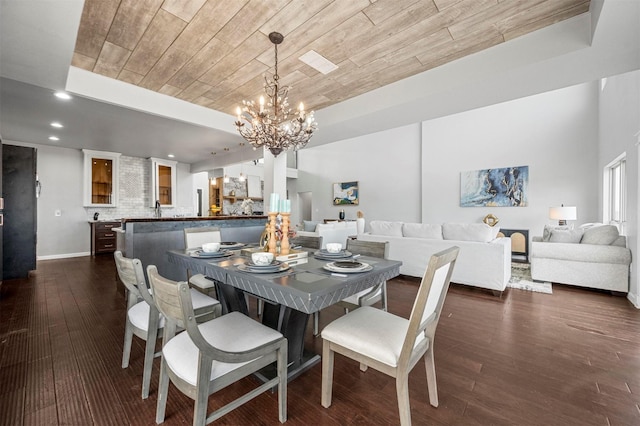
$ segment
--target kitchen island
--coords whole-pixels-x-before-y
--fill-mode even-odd
[[[184,250],[184,228],[208,227],[213,226],[220,228],[221,240],[245,243],[257,243],[268,220],[267,216],[210,216],[208,217],[178,217],[156,218],[122,218],[121,223],[121,228],[117,234],[117,247],[127,257],[140,259],[146,272],[146,267],[152,264],[157,266],[160,274],[175,281],[182,281],[187,280],[186,270],[176,265],[169,263],[166,254],[168,250]]]

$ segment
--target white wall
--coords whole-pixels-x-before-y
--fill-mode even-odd
[[[37,145],[37,169],[42,188],[41,194],[37,203],[37,259],[43,256],[57,257],[57,255],[76,256],[88,255],[90,251],[90,227],[87,221],[87,216],[83,203],[83,187],[82,182],[84,157],[82,151],[74,149],[59,148],[42,145]],[[61,216],[55,216],[56,209],[60,211]]]
[[[299,173],[295,188],[295,192],[312,192],[312,219],[338,218],[339,211],[344,208],[347,219],[355,219],[358,209],[363,212],[367,220],[378,219],[420,222],[420,124],[406,126],[317,147],[303,149],[298,152],[298,161]],[[356,206],[332,206],[333,191],[332,183],[354,181],[359,181],[360,204]],[[299,219],[294,207],[292,223],[298,223]],[[290,197],[294,196],[290,185],[288,185]],[[292,200],[292,206],[297,206],[296,202]]]
[[[530,229],[530,236],[541,235],[544,224],[553,222],[548,219],[548,208],[562,204],[578,206],[578,223],[591,222],[598,220],[598,177],[597,170],[598,136],[598,90],[596,82],[572,87],[412,125],[299,151],[300,172],[297,184],[297,191],[313,191],[313,220],[337,217],[340,207],[331,206],[332,182],[360,180],[360,205],[344,209],[348,218],[355,219],[357,210],[362,210],[368,222],[373,219],[431,223],[456,222],[479,222],[489,212],[500,218],[499,226],[505,228]],[[460,206],[460,172],[465,171],[510,166],[529,166],[528,207],[473,208]]]
[[[422,222],[427,223],[456,222],[479,222],[490,212],[499,218],[499,227],[513,229],[529,229],[530,236],[542,235],[544,224],[553,222],[548,219],[548,207],[563,205],[577,206],[578,215],[577,224],[598,221],[598,184],[597,163],[598,141],[598,96],[596,83],[589,83],[424,122],[422,127],[423,151]],[[512,166],[529,166],[528,207],[460,207],[460,172],[491,168],[502,168]]]
[[[637,268],[637,258],[640,248],[638,237],[640,198],[639,193],[640,189],[638,168],[640,167],[640,159],[638,154],[640,139],[640,70],[608,78],[604,89],[600,94],[599,138],[601,143],[598,161],[599,185],[599,196],[602,206],[602,175],[604,167],[625,151],[626,152],[627,190],[627,221],[626,230],[628,247],[632,250],[633,260],[630,283],[629,299],[634,303],[636,307],[640,307],[640,285]],[[602,219],[602,212],[600,212],[599,218]]]

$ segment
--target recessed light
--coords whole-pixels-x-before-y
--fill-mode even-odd
[[[173,158],[176,156],[173,154],[168,154],[168,158]]]
[[[49,124],[53,127],[58,128],[62,128],[64,127],[61,123],[57,122],[52,122]]]
[[[49,136],[49,138],[48,139],[52,141],[59,141],[59,138],[55,136]]]
[[[55,95],[57,97],[60,99],[67,100],[71,99],[72,97],[68,94],[64,92],[56,92]]]

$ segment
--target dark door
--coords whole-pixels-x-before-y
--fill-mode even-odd
[[[23,278],[28,276],[29,271],[36,269],[36,168],[36,150],[32,148],[9,145],[3,145],[2,154],[2,183],[4,199],[4,220],[2,245],[3,271],[3,279]]]
[[[2,172],[1,174],[2,166],[2,142],[0,138],[0,285],[2,284],[3,276],[3,242],[2,244],[3,238],[3,225],[4,213],[3,208],[4,210],[4,201],[2,187]]]

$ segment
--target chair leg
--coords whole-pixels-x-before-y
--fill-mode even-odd
[[[433,407],[438,407],[438,397],[436,377],[434,357],[433,354],[433,347],[431,344],[425,355],[425,362],[427,381],[430,403]]]
[[[197,385],[195,398],[193,426],[205,426],[206,422],[208,405],[209,391],[212,363],[212,359],[200,353],[201,361],[200,367],[198,370]]]
[[[142,388],[142,399],[147,399],[149,395],[151,376],[153,365],[158,329],[157,331],[157,327],[154,329],[150,327],[147,337],[145,348],[144,363],[143,375]]]
[[[313,335],[316,336],[319,334],[319,311],[316,311],[313,315]]]
[[[396,388],[398,403],[400,422],[400,426],[411,426],[411,417],[409,397],[408,384],[408,376],[406,375],[396,377]]]
[[[322,367],[321,401],[321,405],[326,408],[330,407],[332,400],[333,369],[334,365],[334,353],[330,347],[330,343],[324,340],[323,344]]]
[[[388,311],[387,298],[387,282],[385,281],[382,286],[381,291],[381,296],[382,307],[383,311]]]
[[[288,380],[287,357],[288,348],[287,343],[283,343],[278,351],[277,360],[278,378],[279,376],[278,389],[279,415],[279,421],[284,424],[287,420],[287,386]]]
[[[127,317],[125,328],[125,333],[123,349],[122,368],[127,368],[129,364],[130,355],[133,337],[133,328]]]
[[[161,365],[159,381],[158,394],[156,414],[156,423],[160,424],[164,422],[167,397],[169,385],[169,377],[167,371],[167,366],[164,357],[161,362]]]

